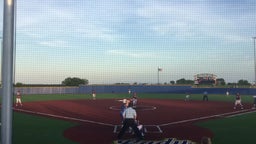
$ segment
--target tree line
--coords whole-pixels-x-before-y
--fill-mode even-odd
[[[223,78],[219,78],[216,80],[216,84],[214,85],[219,86],[248,86],[253,85],[246,80],[244,80],[242,79],[237,81],[239,82],[235,83],[226,83],[224,79]],[[187,80],[183,78],[178,80],[177,79],[176,83],[174,82],[176,81],[170,81],[170,84],[179,84],[184,85],[188,84],[186,85],[194,85],[194,81],[192,80]]]
[[[67,77],[60,83],[62,84],[25,84],[18,82],[14,85],[18,87],[25,86],[72,86],[87,85],[89,84],[89,80],[88,79],[84,79],[77,77]],[[215,86],[228,86],[232,87],[239,86],[248,86],[253,85],[247,81],[242,79],[237,81],[239,82],[235,83],[226,83],[224,79],[222,78],[220,78],[216,80],[216,82]],[[164,85],[193,85],[195,84],[193,80],[188,80],[184,78],[181,78],[181,79],[174,81],[170,81],[170,83],[166,83],[165,81]],[[117,83],[114,85],[122,85],[123,83]],[[133,85],[138,85],[138,83],[136,82],[134,82]],[[143,85],[148,85],[145,83],[143,83]],[[129,85],[129,83],[125,83],[125,84]]]
[[[84,79],[76,77],[68,77],[64,79],[61,83],[62,84],[24,84],[20,82],[17,82],[15,85],[15,86],[20,87],[26,86],[30,87],[41,86],[75,86],[84,85],[88,85],[89,83],[90,82],[86,79]]]

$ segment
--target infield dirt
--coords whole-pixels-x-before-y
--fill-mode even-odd
[[[233,103],[227,102],[222,102],[210,101],[206,102],[202,101],[187,101],[177,100],[155,99],[140,99],[138,102],[138,107],[137,111],[138,119],[146,128],[147,132],[144,137],[149,140],[158,140],[166,138],[174,138],[191,140],[197,142],[204,136],[213,137],[213,133],[207,129],[199,127],[194,125],[195,122],[217,118],[243,112],[242,110],[233,110]],[[64,131],[63,134],[66,138],[81,144],[99,144],[103,143],[110,144],[116,139],[118,130],[115,131],[118,125],[121,125],[121,121],[118,108],[121,106],[121,103],[114,99],[102,99],[98,100],[79,100],[57,101],[33,102],[27,102],[22,109],[15,109],[18,111],[32,114],[45,116],[60,119],[77,122],[79,124]],[[133,134],[127,133],[123,139],[133,138]],[[250,105],[245,104],[244,107],[249,109]],[[111,108],[115,106],[115,110]]]

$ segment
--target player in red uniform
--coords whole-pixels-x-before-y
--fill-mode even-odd
[[[235,102],[234,109],[236,109],[237,105],[240,105],[240,108],[243,109],[243,105],[242,105],[240,93],[236,93]]]
[[[255,109],[256,107],[256,96],[255,95],[253,96],[254,102],[253,100],[253,105],[252,109]]]
[[[133,109],[134,108],[138,107],[137,106],[137,101],[138,101],[137,97],[137,93],[135,92],[134,91],[132,98],[131,99]]]
[[[22,106],[21,97],[21,92],[19,91],[17,91],[16,96],[16,106],[18,106],[18,105]]]

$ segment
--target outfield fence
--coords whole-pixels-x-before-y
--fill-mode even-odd
[[[15,89],[15,93],[18,89],[19,90],[24,94],[90,94],[94,90],[98,93],[128,93],[129,89],[131,92],[144,93],[171,93],[184,94],[188,93],[195,94],[200,94],[206,91],[210,94],[225,94],[228,90],[230,94],[234,94],[238,92],[243,95],[256,95],[256,89],[254,88],[194,88],[190,86],[170,86],[140,85],[127,85],[123,86],[107,85],[101,85],[97,86],[93,85],[85,85],[87,86],[71,87],[58,87],[54,86],[50,87],[16,87]],[[2,88],[0,88],[0,93],[2,90]]]

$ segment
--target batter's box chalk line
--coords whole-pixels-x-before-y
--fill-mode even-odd
[[[160,126],[156,125],[143,125],[144,129],[144,132],[147,133],[163,133],[162,128],[161,130]],[[114,128],[113,133],[119,133],[120,129],[121,131],[122,125],[115,125]],[[128,128],[130,129],[125,132],[127,133],[132,133],[133,132],[131,128]]]

